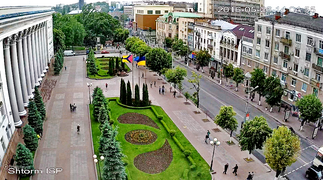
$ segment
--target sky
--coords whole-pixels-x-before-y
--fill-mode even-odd
[[[315,8],[316,12],[318,12],[320,16],[323,16],[323,1],[321,0],[265,0],[265,6],[271,6],[274,10],[278,6],[280,10],[284,7],[290,8],[293,7],[298,7],[305,8],[306,6]],[[58,4],[70,4],[78,2],[78,0],[1,0],[0,4],[0,8],[2,6],[13,6],[32,5],[56,6],[54,5]],[[85,0],[86,4],[87,3],[97,2],[99,0]],[[195,2],[193,1],[197,2],[197,0],[184,0],[186,1]],[[174,1],[184,1],[182,0],[171,0]],[[128,1],[130,2],[132,0],[122,0],[124,1]]]

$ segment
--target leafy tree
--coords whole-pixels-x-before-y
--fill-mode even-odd
[[[130,82],[128,80],[127,85],[127,91],[126,100],[126,104],[130,106],[132,105],[132,94]]]
[[[211,56],[207,50],[202,50],[198,52],[197,51],[196,58],[196,62],[198,66],[199,67],[197,68],[202,67],[202,71],[203,71],[203,67],[206,66],[208,66]]]
[[[272,107],[276,105],[279,105],[281,101],[281,96],[283,95],[283,91],[284,91],[281,86],[280,79],[276,77],[271,76],[265,79],[265,93],[266,101],[271,108],[270,107],[270,112],[272,112]]]
[[[249,160],[251,152],[255,149],[262,149],[263,145],[267,138],[271,135],[272,131],[272,130],[268,125],[266,119],[262,116],[258,117],[256,117],[252,120],[245,123],[238,136],[240,146],[242,151],[248,150],[249,151],[248,158]]]
[[[43,130],[43,123],[42,118],[40,114],[37,109],[36,103],[33,101],[29,101],[28,110],[28,124],[32,127],[33,127],[36,133],[38,134],[42,134]]]
[[[99,123],[100,121],[100,128],[102,128],[105,122],[108,121],[109,121],[108,111],[107,110],[104,106],[105,105],[102,105],[99,110],[98,121]]]
[[[171,55],[164,50],[160,48],[154,48],[149,52],[147,53],[146,58],[146,63],[149,68],[154,71],[159,73],[160,74],[163,68],[171,68],[172,60],[172,59]]]
[[[300,116],[302,120],[301,127],[301,129],[306,121],[316,122],[322,115],[322,104],[320,100],[313,94],[308,94],[310,95],[306,95],[302,98],[296,102],[296,106],[297,106],[301,114]]]
[[[232,106],[221,106],[219,113],[215,118],[215,120],[214,122],[224,129],[227,129],[231,131],[230,136],[230,143],[232,142],[231,140],[232,136],[232,132],[236,130],[238,126],[238,123],[235,117],[234,117],[236,114],[236,112],[234,111]]]
[[[18,143],[16,151],[16,155],[15,160],[17,164],[16,165],[18,170],[24,170],[24,173],[21,173],[20,176],[23,177],[27,177],[33,175],[34,166],[33,161],[33,156],[30,150],[23,145],[24,144]],[[30,171],[30,175],[29,173],[28,175],[26,170],[28,170]]]
[[[176,85],[176,84],[180,85],[183,79],[184,81],[184,77],[188,76],[187,75],[187,73],[186,69],[178,66],[174,69],[168,69],[165,74],[166,78],[167,78],[168,82],[173,83]]]
[[[27,148],[31,151],[36,151],[36,150],[38,146],[38,140],[37,135],[33,128],[30,125],[26,124],[23,128],[23,132],[24,136],[23,138]]]
[[[259,106],[261,103],[261,96],[265,95],[264,94],[265,86],[265,82],[266,76],[262,69],[257,68],[256,70],[255,68],[253,72],[251,72],[250,86],[254,88],[258,86],[259,87],[255,90],[259,95]]]
[[[196,96],[196,105],[198,109],[199,107],[199,98],[200,84],[200,80],[202,77],[202,75],[199,75],[193,71],[192,72],[192,77],[187,81],[190,82],[193,86],[193,88],[197,91],[192,95],[195,96]]]
[[[266,161],[271,168],[276,171],[276,179],[282,171],[283,170],[288,166],[292,165],[297,159],[300,153],[300,141],[298,137],[291,132],[288,128],[284,126],[280,126],[278,129],[274,129],[273,132],[272,136],[266,140],[264,151],[264,156],[265,154]]]
[[[135,100],[134,105],[137,107],[141,106],[140,105],[140,96],[139,87],[137,83],[135,86]]]
[[[126,39],[125,44],[125,49],[129,51],[131,51],[132,47],[133,46],[135,42],[139,41],[141,40],[137,37],[133,37],[135,36],[131,37],[130,37]]]
[[[238,87],[239,83],[242,83],[244,79],[244,74],[242,69],[238,68],[234,68],[233,80],[236,82],[236,91],[238,91]]]
[[[98,122],[99,112],[100,114],[100,109],[103,105],[107,110],[107,102],[105,96],[103,94],[102,89],[100,89],[97,91],[97,95],[93,98],[93,103],[92,101],[93,107],[93,115],[96,121],[97,120]]]
[[[234,69],[232,64],[230,63],[229,65],[224,67],[224,74],[226,78],[227,83],[228,82],[228,78],[229,78],[233,77],[234,73]]]
[[[121,95],[120,100],[122,104],[126,104],[127,92],[126,85],[123,79],[121,81]]]
[[[62,30],[54,28],[53,29],[53,35],[54,49],[54,53],[56,53],[59,49],[63,48],[61,49],[65,49],[65,35]]]
[[[189,49],[187,45],[185,45],[182,39],[178,39],[174,41],[172,45],[172,50],[182,57],[182,56],[186,56],[189,52]]]
[[[187,101],[191,96],[188,92],[185,92],[184,95],[186,99],[186,103]]]
[[[165,40],[165,44],[167,48],[171,48],[174,40],[172,38],[166,37]]]
[[[121,28],[117,28],[114,33],[114,42],[123,42],[128,38],[129,34],[129,30],[127,29]]]
[[[46,119],[46,111],[42,96],[41,95],[39,91],[38,87],[35,87],[34,101],[35,101],[37,108],[37,109],[41,116],[43,121]]]

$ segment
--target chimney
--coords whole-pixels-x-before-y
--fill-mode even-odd
[[[286,16],[289,12],[289,9],[285,8],[284,16],[285,14]]]
[[[317,19],[319,16],[318,12],[317,14],[316,12],[313,16],[313,19]]]
[[[276,12],[275,16],[275,20],[277,20],[281,18],[281,16],[280,12]]]

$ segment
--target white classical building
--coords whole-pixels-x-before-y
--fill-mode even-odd
[[[0,179],[12,179],[3,168],[11,163],[15,152],[17,142],[21,141],[22,134],[17,132],[23,124],[22,117],[26,115],[26,109],[30,98],[33,98],[34,87],[39,86],[46,72],[51,59],[54,55],[53,48],[52,15],[53,12],[50,7],[0,7],[0,116],[0,142],[1,140],[0,157],[1,167]]]

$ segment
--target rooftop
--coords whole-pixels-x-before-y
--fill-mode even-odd
[[[203,16],[201,16],[193,13],[185,12],[172,12],[174,13],[169,13],[162,16],[166,18],[170,16],[172,16],[174,18],[186,17],[187,18],[198,18]]]
[[[213,20],[215,21],[211,21],[211,25],[214,26],[221,26],[221,29],[224,30],[231,30],[237,26],[237,25],[232,24],[222,20]]]
[[[238,37],[236,38],[241,39],[242,36],[247,37],[253,39],[254,37],[254,27],[246,25],[240,25],[236,26],[233,30],[232,28],[232,33],[233,33]]]

